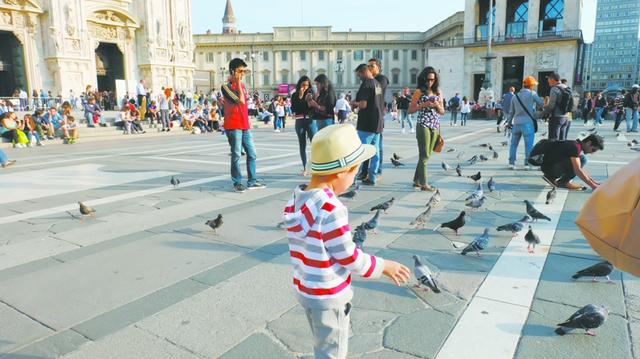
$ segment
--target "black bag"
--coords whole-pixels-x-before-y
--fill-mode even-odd
[[[544,161],[544,157],[545,153],[549,150],[556,141],[547,139],[542,139],[536,143],[532,149],[530,155],[528,162],[534,166],[541,166]]]
[[[571,88],[567,87],[563,88],[558,86],[558,89],[562,90],[561,91],[562,97],[559,105],[558,106],[560,110],[564,113],[568,113],[572,111],[574,107]]]
[[[518,94],[515,95],[515,96],[519,103],[529,116],[532,119],[534,127],[534,133],[537,133],[538,131],[538,125],[537,121],[526,106],[525,106],[521,100],[518,96]]]

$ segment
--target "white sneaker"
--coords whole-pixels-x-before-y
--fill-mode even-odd
[[[413,127],[411,130],[411,133],[415,133],[415,129]]]
[[[281,130],[278,129],[274,130],[274,132],[279,133],[280,131]]]
[[[524,168],[525,171],[530,171],[531,169],[532,168],[528,165],[524,166]]]
[[[512,164],[511,164],[507,167],[511,170],[515,170],[516,168],[516,166]]]
[[[41,140],[41,142],[37,142],[37,146],[44,146],[44,144]]]
[[[18,148],[25,148],[26,146],[24,144],[18,143],[13,147]]]
[[[405,130],[403,127],[401,130],[402,135],[403,134],[405,134]]]

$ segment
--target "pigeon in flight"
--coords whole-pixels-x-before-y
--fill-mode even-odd
[[[472,199],[469,201],[465,202],[465,206],[470,207],[473,209],[478,209],[483,206],[486,198],[487,197],[483,196],[477,199]]]
[[[487,186],[490,192],[494,192],[496,189],[495,183],[492,176],[491,178],[490,176],[489,182],[488,180]]]
[[[396,160],[401,160],[402,158],[394,152],[393,154],[393,158]]]
[[[217,214],[219,215],[214,219],[208,220],[205,223],[205,225],[207,225],[211,228],[213,229],[214,233],[218,234],[217,233],[217,229],[218,229],[222,226],[223,222],[223,218],[221,214]]]
[[[457,218],[451,221],[442,223],[433,229],[436,231],[440,228],[448,228],[454,230],[457,236],[458,234],[458,230],[464,226],[466,222],[465,219],[465,215],[466,215],[465,211],[461,211]]]
[[[368,230],[373,230],[374,234],[378,233],[377,232],[376,227],[377,229],[380,213],[380,209],[378,209],[375,214],[371,219],[366,222],[365,221],[362,225],[365,230],[370,231]]]
[[[525,235],[525,240],[528,244],[527,249],[529,253],[533,253],[535,252],[535,248],[537,244],[540,244],[540,239],[537,234],[534,233],[532,228],[529,224],[529,229]]]
[[[481,182],[477,184],[477,187],[475,191],[469,196],[465,199],[465,202],[483,197],[483,189],[482,182]]]
[[[489,228],[485,228],[483,234],[477,237],[466,247],[462,250],[461,255],[465,255],[470,252],[475,251],[477,256],[480,257],[480,251],[485,249],[488,244],[489,240]]]
[[[403,166],[405,166],[405,165],[392,157],[391,159],[390,157],[391,162],[394,166],[396,168]]]
[[[460,164],[458,164],[456,168],[456,172],[459,178],[460,177],[462,176],[462,169]]]
[[[592,282],[597,282],[596,277],[606,277],[609,283],[613,283],[609,276],[614,268],[612,264],[607,261],[603,261],[581,270],[577,272],[571,278],[576,279],[583,277],[592,277]]]
[[[570,316],[569,319],[562,323],[558,324],[558,328],[554,331],[558,334],[562,336],[575,329],[584,329],[586,334],[592,336],[597,334],[591,330],[601,326],[607,319],[609,312],[605,306],[597,306],[593,304],[589,304],[580,309]]]
[[[364,228],[364,223],[358,226],[357,226],[354,232],[352,239],[356,246],[358,248],[362,250],[364,241],[366,240],[367,234],[366,230]]]
[[[467,177],[475,181],[476,182],[480,180],[481,178],[481,173],[480,171],[474,175],[468,176]]]
[[[446,162],[442,161],[441,165],[443,170],[446,171],[448,171],[450,168],[450,164],[449,166]]]
[[[526,205],[526,213],[533,218],[534,221],[537,221],[539,219],[544,219],[548,221],[551,221],[551,219],[540,212],[534,207],[530,201],[526,200],[524,200],[524,201]]]
[[[91,216],[95,215],[95,209],[81,202],[78,202],[79,206],[79,210],[82,215],[84,216],[93,215]]]
[[[430,289],[435,293],[439,293],[441,292],[436,283],[433,277],[431,272],[427,266],[422,263],[417,255],[413,256],[415,262],[414,271],[416,277],[418,281],[415,287],[420,288],[420,284],[427,286],[426,290]]]
[[[181,182],[177,177],[176,179],[173,175],[170,181],[170,184],[175,188],[179,187],[179,185]]]
[[[425,210],[417,216],[414,220],[409,223],[413,227],[419,227],[423,228],[426,224],[431,214],[431,206],[427,206],[426,210]]]
[[[508,231],[512,232],[512,236],[515,237],[519,231],[520,232],[524,227],[524,223],[528,223],[532,221],[531,217],[529,215],[525,215],[521,220],[503,225],[500,226],[495,229],[498,231]]]
[[[352,199],[356,197],[360,188],[359,184],[355,184],[357,185],[352,189],[339,195],[338,197],[348,199]]]
[[[390,200],[386,201],[375,206],[370,209],[370,211],[381,210],[383,210],[384,214],[394,203],[395,199],[393,196]]]
[[[554,187],[547,193],[546,198],[546,202],[544,203],[548,204],[552,203],[556,196],[556,187]]]

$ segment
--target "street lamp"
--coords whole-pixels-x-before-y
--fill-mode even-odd
[[[252,89],[252,93],[255,93],[255,62],[261,58],[263,53],[259,52],[253,52],[253,48],[251,48],[251,52],[249,54],[245,55],[245,61],[250,61],[251,65],[251,73]]]
[[[224,82],[224,79],[225,73],[227,69],[226,67],[220,67],[221,79],[221,84],[225,83]]]
[[[344,72],[343,61],[343,60],[344,59],[340,58],[336,60],[336,65],[334,66],[334,70],[336,73],[336,78],[337,76],[336,83],[341,86],[342,86],[343,77],[342,76]]]

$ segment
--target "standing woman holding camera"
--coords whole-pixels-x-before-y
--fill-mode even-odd
[[[419,153],[419,157],[414,176],[413,183],[414,188],[424,191],[434,191],[434,187],[430,186],[427,182],[427,164],[439,135],[440,125],[440,118],[445,112],[442,93],[439,88],[439,81],[437,73],[433,67],[427,66],[422,70],[417,79],[417,88],[413,95],[411,103],[408,109],[409,114],[417,113],[416,130],[416,135]]]
[[[306,176],[308,173],[306,169],[307,160],[306,153],[306,141],[308,136],[310,142],[317,131],[316,123],[312,120],[310,115],[313,109],[308,104],[313,101],[313,92],[311,88],[311,79],[307,76],[303,76],[297,81],[296,90],[291,96],[292,108],[295,120],[295,130],[298,138],[300,155],[303,167],[302,176]]]

